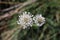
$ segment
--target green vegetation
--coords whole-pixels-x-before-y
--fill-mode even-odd
[[[11,38],[11,40],[60,40],[60,0],[38,0],[35,3],[33,3],[22,8],[22,9],[25,9],[24,11],[31,12],[31,14],[36,15],[36,14],[42,14],[46,18],[46,21],[45,24],[43,26],[39,27],[36,26],[34,23],[33,27],[29,29],[27,28],[27,29],[19,29],[14,32],[13,35],[12,35],[9,37],[9,40]],[[12,18],[7,21],[8,24],[8,30],[13,30],[15,28],[17,28],[20,25],[17,25],[18,16],[19,14],[16,14],[12,16]],[[21,0],[21,1],[27,2],[25,0]],[[18,0],[17,0],[18,1]],[[14,35],[14,36],[13,35]],[[13,37],[12,36],[13,36]],[[3,37],[2,37],[3,38]],[[11,37],[12,37],[12,38]]]

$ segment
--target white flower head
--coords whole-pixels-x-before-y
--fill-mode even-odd
[[[43,15],[40,14],[36,15],[34,18],[33,16],[34,23],[38,26],[42,26],[45,22],[45,18],[41,16]]]
[[[22,29],[28,28],[26,27],[32,26],[33,22],[33,18],[32,20],[33,15],[30,14],[30,12],[23,12],[22,15],[19,16],[19,20],[16,22],[19,24],[24,28]]]

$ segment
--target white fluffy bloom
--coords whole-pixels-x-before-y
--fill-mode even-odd
[[[24,28],[22,29],[28,28],[26,27],[32,26],[33,22],[33,18],[32,20],[33,15],[30,14],[30,12],[23,12],[23,14],[19,16],[19,20],[16,22]]]
[[[38,25],[36,26],[41,26],[45,23],[45,19],[46,18],[42,17],[41,13],[40,15],[35,15],[37,16],[33,17],[34,23]]]

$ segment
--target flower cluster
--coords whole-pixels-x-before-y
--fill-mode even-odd
[[[31,12],[23,12],[22,15],[19,16],[19,20],[16,22],[24,28],[22,29],[24,29],[28,27],[32,27],[32,26],[34,22],[37,26],[41,26],[45,23],[45,19],[44,16],[43,18],[41,14],[34,16],[29,13]]]

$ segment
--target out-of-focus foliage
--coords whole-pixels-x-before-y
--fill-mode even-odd
[[[36,15],[36,14],[42,14],[46,18],[46,21],[45,24],[42,26],[41,27],[38,27],[34,24],[32,28],[29,29],[24,29],[24,30],[23,29],[20,29],[20,31],[16,30],[16,32],[13,35],[10,36],[13,36],[13,38],[11,40],[60,40],[60,0],[37,0],[37,2],[31,4],[26,6],[26,7],[24,7],[25,11],[28,11],[31,12],[31,14]],[[13,16],[10,20],[8,20],[8,28],[9,30],[12,30],[13,28],[17,28],[18,26],[16,22],[18,20],[18,15],[20,15],[18,14],[18,15],[17,14]],[[59,16],[58,18],[57,16]],[[14,37],[13,35],[15,35]],[[58,15],[56,16],[56,15]],[[18,0],[17,0],[18,1]],[[19,1],[20,1],[20,0]],[[23,1],[23,0],[22,0]]]

